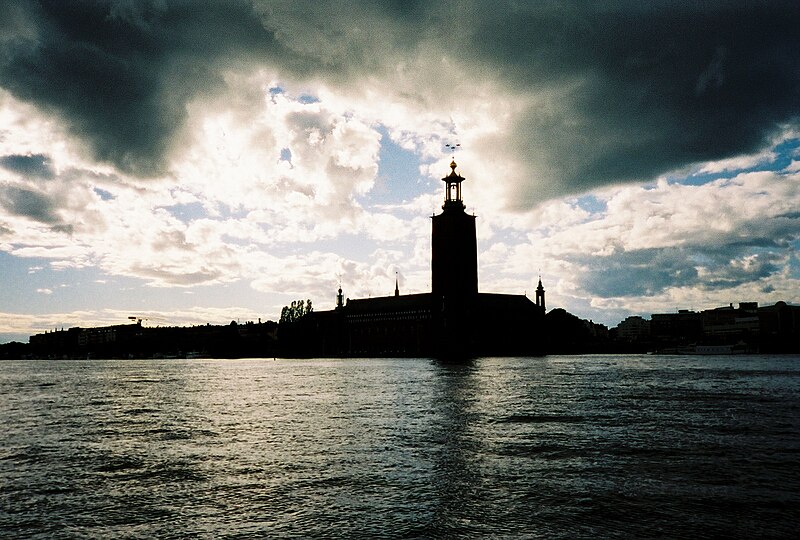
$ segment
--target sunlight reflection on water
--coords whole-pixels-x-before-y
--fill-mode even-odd
[[[0,449],[0,535],[26,537],[151,537],[172,538],[264,536],[328,537],[639,536],[790,536],[798,519],[800,476],[796,462],[800,446],[800,357],[717,357],[593,356],[477,360],[458,365],[426,359],[204,360],[5,362],[0,377],[0,411],[6,424]]]

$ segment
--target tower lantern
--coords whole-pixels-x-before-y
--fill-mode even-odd
[[[451,173],[442,179],[446,184],[445,199],[443,209],[450,207],[465,208],[462,198],[461,185],[465,178],[456,173],[455,170],[457,166],[456,162],[453,160],[450,165]]]

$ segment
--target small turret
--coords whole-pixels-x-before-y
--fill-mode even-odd
[[[545,301],[545,291],[541,279],[540,275],[538,283],[536,290],[536,305],[541,308],[542,312],[546,312]]]
[[[336,299],[336,309],[341,309],[344,305],[343,290],[342,292],[341,284],[338,289],[338,291]]]

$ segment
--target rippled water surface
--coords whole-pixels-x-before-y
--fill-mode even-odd
[[[708,357],[588,356],[505,359],[485,358],[457,365],[422,359],[33,361],[0,363],[0,537],[54,538],[447,537],[793,537],[800,519],[800,357]]]

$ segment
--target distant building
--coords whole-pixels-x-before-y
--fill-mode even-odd
[[[419,356],[535,354],[543,351],[540,336],[545,308],[545,292],[540,278],[536,293],[537,303],[533,302],[524,295],[479,293],[477,257],[476,217],[466,213],[462,198],[461,185],[465,178],[456,173],[456,163],[452,161],[450,174],[442,179],[445,183],[445,196],[441,214],[432,216],[431,261],[431,293],[401,295],[397,281],[393,296],[364,299],[343,299],[342,289],[338,291],[335,311],[313,312],[294,328],[287,328],[286,333],[295,335],[285,343],[288,348],[303,354],[338,356]]]
[[[757,308],[759,323],[759,340],[761,352],[800,352],[800,306],[789,305],[781,300],[772,306],[766,306]]]
[[[662,314],[655,314],[651,315],[650,329],[652,338],[656,344],[682,345],[689,343],[694,343],[702,337],[703,325],[701,314],[690,310],[680,310],[676,313]]]
[[[754,302],[739,303],[739,308],[734,308],[732,304],[725,307],[721,307],[701,312],[703,324],[703,342],[708,345],[727,344],[740,342],[753,343],[757,341],[760,330],[758,311],[758,304]]]
[[[55,330],[30,336],[29,341],[32,354],[42,358],[69,356],[74,354],[78,351],[79,345],[79,339],[81,328],[74,327],[67,330]]]
[[[115,325],[103,327],[85,328],[76,327],[33,335],[29,340],[29,354],[37,358],[132,358],[213,356],[217,357],[274,356],[277,322],[238,324],[234,322],[225,326],[208,325],[185,327],[172,326],[158,327],[143,327],[139,321],[135,324]]]
[[[740,302],[736,308],[733,304],[699,312],[681,310],[677,313],[652,315],[651,324],[651,335],[658,350],[674,350],[678,352],[703,352],[707,353],[730,352],[787,352],[800,350],[800,306],[793,306],[781,301],[772,306],[759,307],[757,302]]]
[[[31,336],[29,340],[32,353],[39,357],[65,357],[84,356],[90,353],[112,357],[130,349],[131,345],[142,335],[142,326],[138,323],[103,327],[86,328],[74,327],[64,330],[57,330]]]
[[[617,339],[633,342],[645,341],[650,339],[650,321],[640,316],[629,316],[617,325],[616,330]]]

